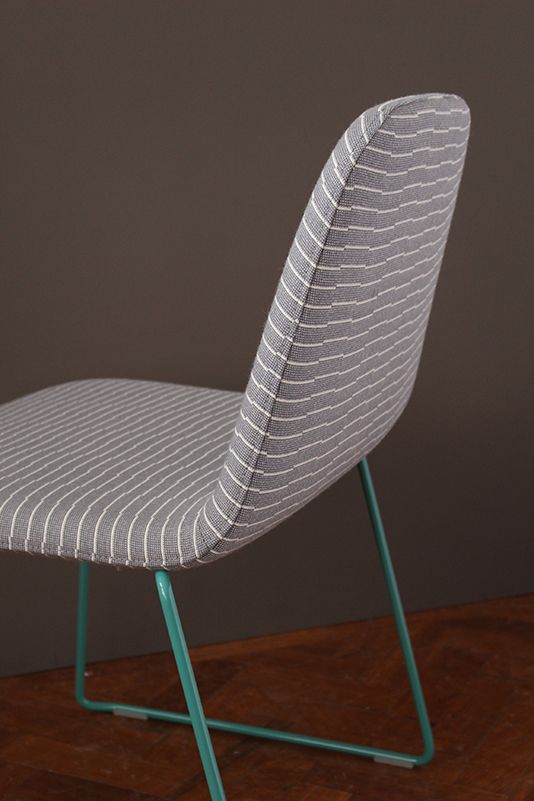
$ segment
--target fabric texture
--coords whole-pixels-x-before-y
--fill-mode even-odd
[[[389,431],[405,407],[412,390],[463,167],[469,132],[469,109],[462,99],[453,95],[429,94],[391,100],[366,111],[349,127],[336,146],[315,187],[287,258],[244,395],[168,384],[123,380],[90,380],[50,388],[4,405],[0,411],[0,547],[121,565],[172,569],[207,562],[251,542],[302,507],[368,454]]]

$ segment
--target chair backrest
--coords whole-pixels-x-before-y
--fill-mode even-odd
[[[312,499],[370,452],[392,427],[406,405],[415,380],[429,314],[462,173],[469,132],[469,110],[464,100],[454,95],[430,94],[400,98],[374,106],[359,117],[339,140],[316,185],[291,247],[260,343],[228,455],[217,486],[195,521],[195,539],[208,545],[213,558],[246,543],[270,529]]]

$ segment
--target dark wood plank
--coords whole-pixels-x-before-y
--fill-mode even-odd
[[[4,801],[159,801],[158,797],[94,782],[81,780],[73,777],[56,774],[49,772],[39,771],[32,773],[30,778],[18,785],[17,788],[0,797]]]
[[[501,801],[534,801],[534,600],[533,596],[505,599],[411,615],[410,624],[437,742],[437,757],[431,765],[411,772],[357,758],[215,732],[214,743],[229,801]],[[193,649],[192,656],[207,714],[398,750],[419,749],[417,725],[392,620],[381,619]],[[210,801],[190,727],[90,713],[77,707],[73,695],[73,669],[0,679],[0,800],[5,801],[63,801]],[[184,710],[184,701],[171,654],[159,654],[90,665],[88,685],[90,696]]]
[[[534,779],[534,691],[518,686],[513,696],[502,710],[495,723],[481,739],[478,750],[469,761],[458,779],[463,784],[507,792],[516,788],[526,773],[530,773],[530,778]]]
[[[17,764],[13,764],[0,761],[0,799],[6,799],[11,792],[16,790],[27,779],[34,774],[34,770],[26,766]]]
[[[132,756],[118,756],[97,751],[73,747],[67,743],[55,741],[50,738],[28,735],[14,740],[0,752],[0,757],[3,761],[71,777],[108,784],[125,789],[156,796],[164,796],[174,789],[190,773],[193,754],[189,750],[176,756],[182,767],[180,771],[173,765],[154,764],[147,760]]]

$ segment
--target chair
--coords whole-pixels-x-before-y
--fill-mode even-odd
[[[244,394],[137,380],[83,380],[45,389],[5,404],[1,409],[2,437],[0,472],[0,548],[80,560],[75,696],[85,709],[193,725],[212,801],[225,799],[208,729],[212,729],[316,747],[409,767],[427,764],[433,757],[432,734],[391,560],[366,457],[387,434],[404,409],[414,384],[434,293],[462,173],[469,132],[469,109],[461,97],[426,93],[380,103],[359,116],[339,140],[314,189],[286,261]],[[170,580],[170,570],[198,566],[234,552],[275,527],[357,464],[393,609],[423,739],[423,752],[414,755],[204,717]],[[188,715],[112,702],[87,700],[84,688],[89,569],[91,562],[152,570],[187,703]]]

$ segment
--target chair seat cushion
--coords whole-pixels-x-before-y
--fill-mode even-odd
[[[73,382],[46,389],[5,404],[0,409],[0,548],[114,564],[152,568],[187,566],[202,561],[206,549],[202,542],[196,542],[194,521],[217,482],[226,455],[242,400],[241,393],[135,380],[107,379]]]

